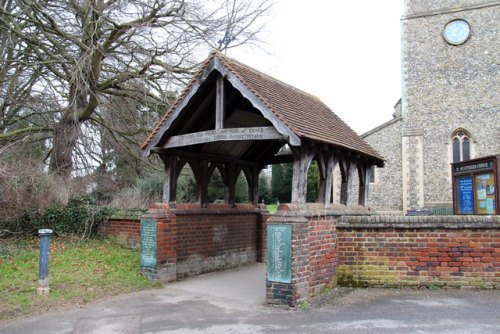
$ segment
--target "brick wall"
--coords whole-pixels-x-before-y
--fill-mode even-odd
[[[137,249],[140,247],[140,220],[138,217],[120,216],[113,216],[104,223],[100,225],[98,230],[100,234],[105,236],[110,237],[120,244],[126,247]]]
[[[308,217],[309,223],[308,240],[309,238],[309,286],[311,295],[316,295],[327,289],[334,287],[336,283],[335,280],[337,264],[337,256],[336,245],[337,239],[335,223],[335,217],[331,216],[312,216]]]
[[[143,273],[153,278],[159,278],[164,281],[171,281],[179,278],[211,271],[225,269],[265,260],[266,227],[265,222],[270,214],[266,211],[252,205],[239,204],[234,206],[223,204],[210,204],[207,208],[203,208],[198,204],[178,204],[174,207],[161,203],[154,203],[150,208],[141,218],[157,221],[157,268],[141,268]],[[130,218],[124,215],[114,217],[100,227],[100,234],[111,237],[122,244],[138,248],[140,244],[140,217]]]
[[[500,216],[468,216],[414,217],[392,216],[369,216],[361,217],[345,216],[337,223],[338,247],[338,285],[351,286],[440,286],[490,288],[500,288]]]
[[[177,276],[180,277],[198,274],[204,272],[223,269],[256,262],[257,258],[258,224],[258,216],[253,206],[238,205],[235,209],[225,205],[215,205],[203,210],[197,205],[177,205],[177,209],[173,210],[177,218]]]
[[[337,254],[337,244],[336,226],[337,217],[342,214],[369,214],[365,207],[337,205],[325,210],[323,204],[315,203],[310,203],[303,205],[281,204],[278,212],[268,220],[267,225],[274,224],[292,224],[292,239],[291,243],[292,261],[292,280],[291,284],[267,281],[266,301],[271,304],[282,304],[294,306],[316,295],[336,286]]]

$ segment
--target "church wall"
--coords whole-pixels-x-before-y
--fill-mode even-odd
[[[455,129],[463,128],[469,132],[472,138],[472,158],[500,153],[500,124],[498,115],[500,103],[499,89],[500,85],[498,54],[500,47],[500,5],[480,7],[488,1],[407,1],[406,16],[403,20],[404,81],[403,115],[404,113],[403,132],[413,133],[420,132],[423,143],[423,166],[408,161],[404,162],[410,169],[406,174],[411,175],[419,175],[418,167],[423,169],[423,201],[419,202],[418,185],[408,183],[406,187],[410,192],[406,208],[442,206],[450,206],[452,198],[450,165],[451,159],[451,145],[450,136]],[[463,44],[456,46],[448,44],[442,36],[444,25],[457,17],[469,21],[472,32],[471,38]],[[467,10],[446,12],[452,5],[472,6]],[[438,14],[418,17],[431,10],[442,10]],[[407,154],[407,159],[414,159],[410,150]],[[380,152],[382,147],[374,145]],[[407,182],[415,182],[412,178]]]
[[[428,1],[416,0],[407,0],[405,8],[405,15],[414,15],[422,13],[422,12],[446,10],[450,8],[456,8],[474,5],[479,5],[492,1],[484,0],[432,0]]]
[[[369,184],[369,192],[368,203],[369,207],[379,211],[402,211],[402,175],[401,171],[402,167],[401,163],[402,159],[401,140],[402,122],[400,118],[391,121],[376,131],[370,132],[362,136],[365,141],[373,147],[384,157],[388,158],[385,164],[384,168],[375,168],[375,182]]]

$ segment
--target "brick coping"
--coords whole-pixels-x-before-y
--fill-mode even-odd
[[[251,214],[260,213],[265,214],[269,212],[261,205],[245,204],[234,204],[234,205],[222,203],[207,204],[207,207],[203,207],[198,203],[180,203],[175,205],[164,203],[154,203],[150,205],[148,212],[161,211],[168,211],[168,213],[179,215],[200,214],[232,214],[236,213],[241,214]]]
[[[486,216],[471,215],[463,216],[405,216],[383,215],[361,216],[347,216],[342,216],[337,222],[337,228],[367,228],[382,229],[387,228],[418,229],[438,228],[453,229],[466,229],[470,228],[479,229],[500,229],[500,215]]]
[[[334,204],[327,206],[321,203],[310,203],[302,204],[287,203],[278,205],[278,211],[273,215],[287,217],[294,217],[298,216],[303,217],[332,216],[342,216],[346,215],[351,216],[369,216],[377,214],[368,207],[358,205],[350,205],[350,206],[339,204]]]

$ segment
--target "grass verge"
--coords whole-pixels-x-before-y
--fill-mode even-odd
[[[36,296],[39,252],[38,245],[39,240],[36,238],[31,240],[13,241],[0,240],[0,292],[0,320],[8,319],[21,316],[34,315],[71,305],[83,304],[100,298],[149,288],[160,287],[159,283],[151,282],[140,274],[139,265],[139,253],[116,245],[106,240],[93,239],[89,240],[81,240],[73,238],[55,238],[51,240],[50,253],[50,296]]]
[[[267,205],[266,206],[267,210],[271,213],[273,213],[277,212],[277,209],[278,205],[276,204],[269,204]]]

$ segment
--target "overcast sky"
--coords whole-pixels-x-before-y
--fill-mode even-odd
[[[318,0],[278,0],[261,38],[265,43],[259,48],[254,48],[250,51],[246,48],[227,51],[229,56],[298,88],[318,97],[359,134],[363,133],[391,119],[394,105],[401,96],[401,72],[400,21],[403,11],[403,0],[376,1],[372,0],[340,1]]]

